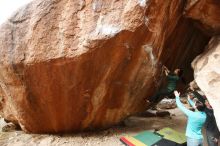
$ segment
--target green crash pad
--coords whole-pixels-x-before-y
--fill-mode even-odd
[[[180,144],[182,144],[186,142],[186,137],[184,133],[181,133],[174,130],[170,128],[167,127],[160,130],[156,132],[164,137],[163,138],[177,143]]]
[[[145,131],[138,134],[139,135],[134,136],[134,138],[140,141],[148,146],[149,146],[157,142],[162,139],[162,137],[152,132],[148,131]]]

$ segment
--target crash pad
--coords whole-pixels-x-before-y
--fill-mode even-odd
[[[127,136],[121,137],[121,139],[120,140],[125,144],[128,146],[150,146],[155,143],[162,139],[162,137],[158,135],[153,132],[147,131],[143,131],[145,132],[142,132],[134,136]]]
[[[181,144],[182,144],[186,142],[186,137],[184,133],[181,133],[172,129],[168,127],[164,128],[156,132],[159,134],[164,137],[162,138],[165,139]]]

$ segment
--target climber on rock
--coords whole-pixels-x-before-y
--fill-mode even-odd
[[[150,103],[151,102],[155,104],[159,102],[163,97],[167,96],[172,95],[173,91],[176,89],[177,83],[180,79],[181,77],[182,79],[183,71],[183,70],[178,68],[174,70],[174,73],[170,73],[170,72],[166,66],[163,66],[162,68],[166,76],[167,82],[167,83],[166,87],[165,87],[161,89],[153,96],[148,99],[145,99],[147,103]]]

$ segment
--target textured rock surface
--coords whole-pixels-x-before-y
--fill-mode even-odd
[[[219,94],[220,88],[220,36],[217,36],[212,38],[207,47],[207,49],[203,54],[199,56],[193,61],[192,65],[194,69],[195,79],[199,87],[200,87],[207,97],[214,110],[214,112],[217,122],[219,129],[220,127],[220,101],[220,92]]]
[[[220,33],[220,1],[218,0],[188,0],[188,2],[186,6],[186,11],[185,16],[189,17],[195,20],[199,27],[203,29],[207,34],[211,35]]]
[[[7,22],[1,26],[0,33],[0,84],[1,110],[3,117],[15,123],[20,124],[23,130],[36,133],[47,132],[64,132],[106,127],[118,123],[130,114],[143,110],[145,106],[143,102],[143,98],[148,97],[152,94],[158,84],[157,77],[160,71],[160,65],[164,64],[172,68],[179,66],[185,67],[186,60],[190,63],[189,51],[193,55],[203,50],[204,43],[209,39],[192,25],[191,21],[181,17],[185,6],[185,1],[179,0],[168,0],[164,1],[158,0],[92,0],[76,0],[72,1],[64,0],[38,0],[21,9]]]
[[[220,110],[220,98],[219,94],[220,86],[220,72],[219,68],[220,64],[220,57],[219,59],[220,51],[220,37],[214,35],[219,35],[220,33],[220,1],[216,0],[188,0],[187,5],[185,9],[185,16],[191,18],[195,21],[196,26],[205,32],[206,34],[210,36],[214,36],[209,43],[207,47],[205,52],[204,52],[196,58],[192,64],[192,65],[194,69],[194,76],[196,81],[199,86],[205,93],[207,97],[214,109],[214,111],[218,126],[220,129],[220,118],[219,114]]]

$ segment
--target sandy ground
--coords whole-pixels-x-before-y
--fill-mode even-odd
[[[141,117],[133,116],[129,118],[125,121],[125,126],[118,126],[107,130],[95,132],[89,132],[77,134],[52,135],[32,134],[25,134],[24,132],[20,131],[4,132],[0,132],[0,145],[3,146],[63,146],[61,145],[70,146],[125,146],[119,140],[121,136],[128,135],[134,135],[140,132],[145,130],[149,130],[160,129],[166,127],[170,127],[180,132],[185,132],[186,118],[182,112],[177,109],[173,109],[168,111],[173,115],[170,117]],[[3,119],[1,119],[0,126],[4,126]]]

